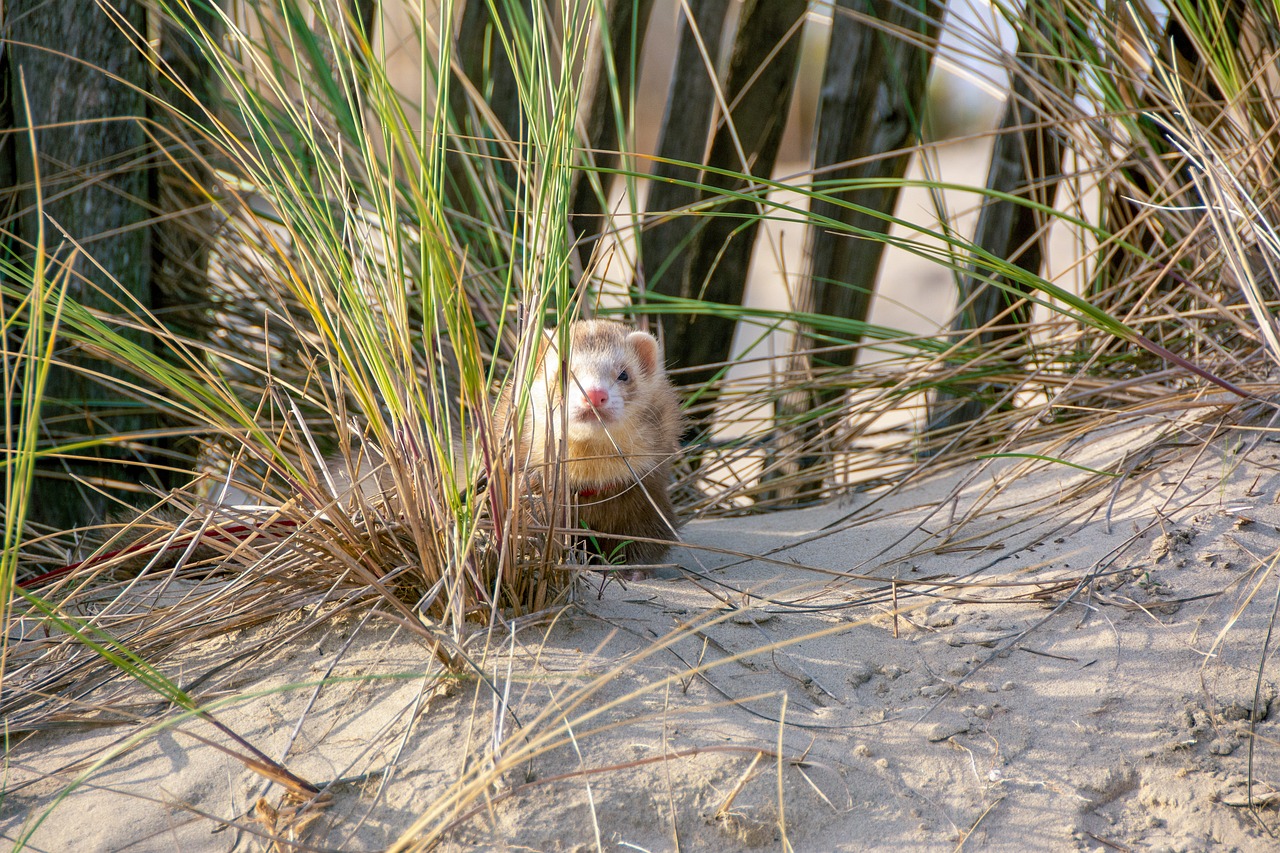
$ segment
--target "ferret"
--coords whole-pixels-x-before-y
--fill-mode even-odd
[[[636,539],[673,540],[678,522],[669,493],[672,465],[677,456],[684,422],[677,397],[664,367],[659,343],[653,336],[607,320],[574,321],[569,327],[567,360],[559,350],[560,330],[546,329],[526,381],[518,365],[495,403],[493,424],[499,435],[512,441],[519,487],[551,510],[570,508],[569,519],[585,530],[579,540],[606,562],[650,565],[661,562],[670,546]],[[366,446],[356,478],[349,477],[342,459],[330,460],[329,471],[340,501],[347,502],[357,489],[367,498],[382,497],[395,512],[398,504],[393,480],[380,452]],[[552,512],[563,521],[565,513]]]
[[[559,331],[549,329],[529,391],[529,401],[517,447],[517,464],[540,481],[542,494],[577,503],[577,523],[594,534],[584,534],[584,541],[606,561],[633,564],[657,564],[665,557],[670,545],[640,539],[673,540],[678,523],[669,492],[673,460],[677,458],[683,418],[675,391],[666,373],[659,342],[651,335],[608,320],[575,321],[569,326],[567,359],[558,351]],[[494,411],[498,425],[509,426],[514,422],[522,389],[519,381],[507,384]]]

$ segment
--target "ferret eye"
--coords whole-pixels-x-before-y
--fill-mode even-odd
[[[617,378],[618,382],[628,382],[630,378],[628,372],[624,368],[619,374]]]

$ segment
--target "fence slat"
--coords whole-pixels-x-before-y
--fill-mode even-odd
[[[833,17],[831,40],[824,74],[813,163],[818,180],[902,178],[910,161],[912,144],[919,138],[927,79],[945,6],[930,0],[838,0]],[[806,233],[807,274],[798,288],[801,310],[861,321],[866,319],[884,248],[883,242],[834,232],[829,226],[810,225]],[[787,460],[767,475],[780,483],[766,498],[795,498],[822,488],[821,450],[800,459],[791,444],[814,445],[831,417],[812,418],[802,430],[790,426],[808,414],[830,406],[841,392],[827,388],[817,391],[799,390],[785,394],[775,408],[780,431],[776,457]],[[815,199],[810,207],[814,213],[866,232],[886,233],[890,224],[881,218],[830,201]],[[899,188],[890,186],[829,193],[833,198],[886,214],[894,212]],[[802,329],[788,372],[798,384],[818,366],[809,351],[820,344]],[[855,350],[851,347],[824,352],[821,366],[848,368],[853,364]],[[812,468],[815,476],[807,482],[795,480],[795,473]],[[856,165],[830,168],[857,160]]]
[[[579,117],[579,128],[586,147],[584,154],[587,164],[600,169],[612,168],[619,160],[620,131],[633,125],[633,89],[654,0],[608,0],[601,31],[608,34],[609,51],[603,49],[603,38],[596,38],[584,78],[583,108]],[[609,177],[592,171],[579,171],[574,176],[571,205],[575,236],[580,242],[579,251],[584,269],[604,224],[604,203],[608,196]],[[617,101],[606,69],[610,67],[614,68]]]
[[[65,281],[69,299],[110,317],[131,300],[140,306],[152,306],[152,231],[147,221],[154,209],[149,157],[153,156],[142,121],[120,119],[146,115],[148,62],[121,31],[127,26],[146,33],[146,9],[140,4],[111,3],[116,19],[95,5],[68,0],[12,0],[7,6],[5,71],[0,78],[8,87],[8,144],[0,149],[0,156],[10,157],[18,215],[8,222],[3,258],[22,267],[32,264],[41,217],[45,219],[50,278],[63,276],[71,245],[85,247]],[[122,368],[92,357],[89,350],[60,340],[48,376],[41,413],[41,440],[51,446],[154,428],[156,419],[123,391],[134,379]],[[65,531],[102,518],[128,493],[109,488],[121,480],[119,459],[134,456],[110,440],[66,456],[42,460],[33,490],[28,520]],[[152,347],[152,339],[139,329],[120,325],[118,332],[139,347]],[[43,207],[36,207],[36,156],[45,193]],[[136,469],[135,482],[146,477],[144,469]]]
[[[731,110],[731,121],[722,121],[716,130],[707,162],[710,167],[768,177],[772,172],[790,104],[801,40],[800,30],[808,3],[803,0],[746,0],[724,91]],[[697,221],[697,232],[683,257],[688,261],[683,270],[673,269],[653,283],[652,290],[669,295],[735,305],[742,303],[750,259],[758,227],[758,204],[733,200],[722,205],[716,214]],[[715,365],[729,358],[736,321],[732,318],[684,315],[663,317],[668,359],[681,367],[693,367],[684,380],[693,384],[706,384],[720,371]],[[714,197],[719,189],[742,190],[748,183],[708,171],[703,176],[702,198]]]
[[[715,110],[715,64],[719,56],[728,0],[689,0],[692,22],[681,12],[677,50],[656,155],[663,160],[702,164],[706,154],[711,120]],[[640,239],[640,262],[636,289],[641,292],[667,275],[676,276],[683,268],[677,261],[680,247],[689,237],[689,221],[686,217],[665,215],[697,201],[698,192],[695,188],[676,183],[671,180],[697,181],[700,170],[665,162],[655,162],[645,207],[651,212]]]
[[[1060,177],[1066,142],[1046,118],[1047,112],[1030,80],[1042,80],[1056,70],[1038,58],[1047,53],[1037,38],[1024,34],[1019,41],[1018,59],[1025,72],[1015,74],[998,135],[993,146],[987,181],[988,190],[1052,207]],[[953,338],[991,349],[1015,345],[1025,339],[1024,325],[1030,318],[1030,303],[988,282],[987,277],[972,268],[960,281],[960,306],[952,325]],[[988,196],[982,205],[973,243],[992,255],[1002,258],[1033,274],[1040,274],[1050,217],[1026,204]],[[971,422],[981,416],[987,405],[976,396],[961,397],[940,388],[930,401],[929,429],[944,429]],[[1024,33],[1029,29],[1051,40],[1054,24],[1044,19],[1033,3],[1024,13]],[[1005,277],[997,277],[1003,285],[1018,286]],[[1059,80],[1058,87],[1069,87],[1068,81]],[[978,392],[991,392],[989,385]]]
[[[457,134],[448,165],[452,186],[450,204],[480,222],[501,222],[504,218],[500,212],[504,209],[503,192],[515,191],[516,170],[511,161],[511,144],[521,145],[521,109],[515,72],[504,50],[497,28],[511,28],[511,15],[514,11],[529,20],[532,0],[500,0],[491,6],[484,0],[467,0],[458,27],[455,45],[456,71],[473,85],[485,99],[492,119],[480,113],[461,80],[449,87],[449,102]],[[502,186],[475,186],[467,161],[473,151],[505,161],[496,171],[501,177]],[[495,139],[497,144],[484,144],[485,139]]]

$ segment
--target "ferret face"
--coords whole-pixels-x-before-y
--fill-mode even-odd
[[[586,440],[625,427],[628,407],[638,405],[650,391],[655,376],[661,369],[658,342],[648,333],[631,331],[621,324],[610,321],[582,321],[573,324],[570,356],[566,365],[553,348],[549,351],[545,368],[548,374],[559,371],[559,376],[550,381],[562,388],[563,412],[570,440]]]

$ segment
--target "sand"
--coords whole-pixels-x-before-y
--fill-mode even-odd
[[[1195,431],[1160,440],[1158,415],[1057,446],[1055,455],[1100,470],[1133,472],[1120,479],[1030,459],[983,460],[878,494],[808,510],[691,523],[681,557],[692,578],[621,583],[584,576],[571,607],[468,642],[468,658],[479,670],[444,677],[425,642],[386,619],[348,616],[309,628],[306,616],[226,636],[161,667],[175,680],[299,627],[303,633],[245,665],[228,667],[200,689],[220,721],[295,774],[328,790],[328,804],[300,826],[301,850],[382,851],[423,819],[440,831],[440,850],[855,850],[864,848],[1030,850],[1278,850],[1275,803],[1280,732],[1275,666],[1264,654],[1280,581],[1271,570],[1280,543],[1280,449],[1257,433],[1235,432],[1201,445]],[[137,689],[143,723],[47,731],[9,741],[0,831],[10,844],[29,831],[28,849],[46,851],[260,850],[284,790],[218,747],[239,748],[209,724],[149,705]],[[487,785],[458,797],[459,778],[504,763]]]

